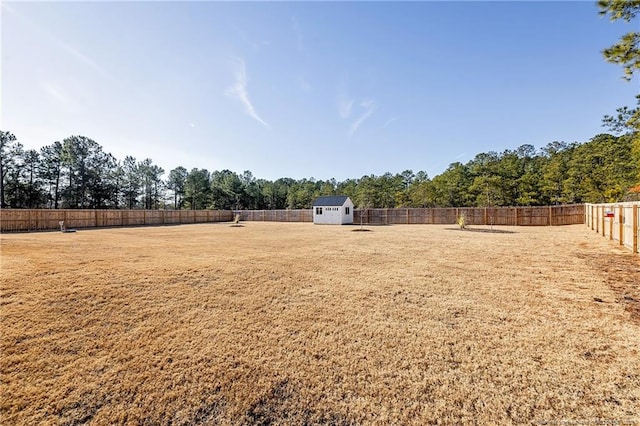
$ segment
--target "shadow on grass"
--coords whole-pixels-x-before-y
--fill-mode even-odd
[[[456,228],[446,228],[444,229],[449,230],[467,232],[487,233],[504,234],[515,234],[518,232],[512,231],[496,229],[476,228],[468,228],[464,229]]]

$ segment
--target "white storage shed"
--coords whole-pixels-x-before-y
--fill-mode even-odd
[[[344,224],[353,224],[353,213],[354,205],[348,196],[321,196],[314,201],[313,206],[313,224],[335,224],[339,225]]]

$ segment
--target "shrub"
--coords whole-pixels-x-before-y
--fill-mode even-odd
[[[464,214],[462,214],[458,216],[457,221],[459,228],[463,230],[466,229],[466,220]]]

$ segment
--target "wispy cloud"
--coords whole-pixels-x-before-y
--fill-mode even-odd
[[[466,152],[464,152],[460,154],[455,157],[456,160],[460,159],[466,156]]]
[[[6,2],[1,5],[3,10],[7,11],[10,14],[18,18],[31,27],[38,31],[59,48],[78,60],[82,63],[105,77],[111,77],[109,73],[100,66],[92,59],[88,56],[84,54],[78,49],[44,29],[44,28],[6,4]]]
[[[269,127],[268,123],[261,118],[256,111],[249,97],[245,63],[243,59],[240,58],[236,60],[235,83],[225,91],[225,95],[231,98],[238,100],[244,107],[247,114],[254,119],[266,127]]]
[[[64,41],[58,39],[54,41],[56,41],[60,47],[71,55],[78,59],[82,62],[87,66],[93,69],[93,70],[106,77],[110,77],[110,74],[90,58]]]
[[[46,81],[40,81],[39,84],[45,93],[55,100],[63,107],[72,112],[80,110],[76,101],[64,90],[58,86],[50,82]]]
[[[392,123],[398,119],[398,117],[394,117],[388,120],[384,123],[383,128],[386,128]]]
[[[268,40],[264,40],[251,39],[239,26],[232,25],[232,27],[236,32],[242,41],[253,48],[255,50],[259,50],[263,47],[268,46],[272,43]]]
[[[375,107],[375,103],[372,99],[368,99],[361,102],[360,105],[365,111],[361,114],[357,120],[353,122],[350,128],[349,135],[353,135],[359,128],[363,122],[369,118],[373,114]]]
[[[197,126],[193,123],[191,122],[188,124],[190,128],[194,128]]]
[[[343,98],[338,101],[338,106],[340,117],[344,119],[348,118],[351,114],[354,101],[353,99],[349,99]]]
[[[41,82],[40,84],[44,91],[52,97],[61,103],[65,105],[70,105],[71,103],[70,99],[62,91],[57,88],[46,82]]]

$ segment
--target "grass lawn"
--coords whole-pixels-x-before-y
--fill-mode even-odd
[[[640,259],[581,225],[557,227],[500,227],[496,233],[479,226],[463,232],[450,225],[408,225],[368,227],[369,232],[352,232],[360,226],[320,226],[304,223],[244,222],[241,228],[226,223],[193,225],[1,235],[0,423],[5,424],[390,424],[501,424],[617,421],[640,423]]]

